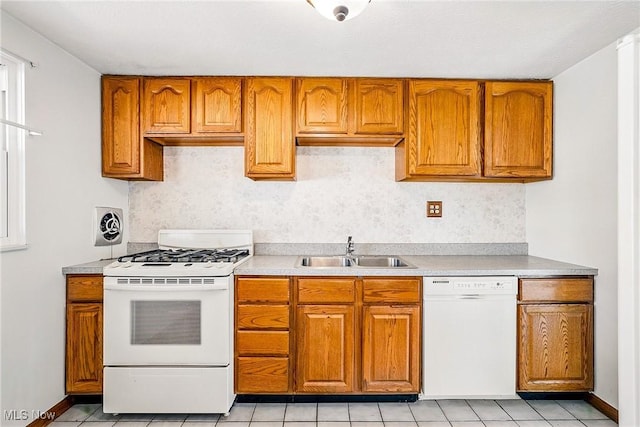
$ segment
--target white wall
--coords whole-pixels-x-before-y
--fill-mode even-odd
[[[297,147],[297,182],[256,182],[244,177],[242,147],[166,147],[165,152],[165,182],[130,182],[130,204],[131,242],[156,242],[158,230],[164,228],[253,228],[255,242],[312,243],[338,243],[346,241],[346,235],[352,235],[357,243],[466,243],[525,242],[525,184],[434,183],[394,182],[394,148],[322,147]],[[426,218],[426,200],[443,200],[443,218]]]
[[[27,138],[26,157],[27,234],[28,250],[1,253],[1,398],[2,414],[7,410],[47,410],[64,398],[65,287],[61,267],[109,257],[110,248],[94,248],[92,240],[93,206],[110,206],[127,208],[127,183],[101,178],[100,173],[100,74],[82,63],[5,13],[1,12],[1,47],[38,63],[38,68],[26,70],[26,123],[44,132],[44,136]],[[1,426],[26,425],[26,421],[11,422],[0,418]],[[116,247],[114,253],[125,250],[125,244]]]
[[[526,193],[526,232],[530,254],[599,268],[595,286],[595,394],[616,408],[618,403],[617,384],[617,126],[617,55],[615,45],[612,44],[555,77],[554,163],[555,175],[552,181],[527,185]]]

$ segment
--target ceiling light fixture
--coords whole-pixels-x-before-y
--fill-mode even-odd
[[[340,22],[354,18],[362,12],[370,2],[372,0],[307,0],[308,3],[318,11],[321,15],[330,20]]]

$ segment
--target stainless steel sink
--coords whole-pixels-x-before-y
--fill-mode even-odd
[[[414,268],[414,267],[399,257],[397,256],[359,256],[354,258],[355,265],[359,267],[382,268]]]
[[[303,256],[298,259],[298,265],[304,267],[314,267],[318,268],[327,267],[348,267],[352,266],[352,259],[348,258],[344,256]]]
[[[303,256],[298,258],[296,265],[300,267],[322,268],[341,267],[370,268],[416,268],[398,256],[356,256],[352,257],[342,256]]]

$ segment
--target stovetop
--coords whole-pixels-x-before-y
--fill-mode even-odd
[[[249,249],[157,249],[123,256],[118,258],[118,262],[168,263],[192,263],[215,262],[223,262],[236,263],[242,259],[250,255]]]
[[[103,268],[103,276],[138,277],[195,277],[228,276],[232,274],[235,267],[249,259],[253,253],[253,239],[251,230],[160,230],[158,236],[158,249],[122,256],[116,261]]]

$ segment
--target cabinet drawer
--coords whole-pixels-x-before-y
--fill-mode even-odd
[[[355,301],[355,281],[352,279],[322,279],[312,278],[314,279],[299,278],[297,282],[298,292],[298,302],[303,304],[314,303],[346,303]]]
[[[237,280],[237,300],[244,302],[280,302],[289,303],[289,279],[281,277],[267,277],[253,278],[239,277]]]
[[[289,329],[289,306],[285,305],[239,305],[237,309],[237,329]]]
[[[286,393],[289,389],[289,358],[251,357],[240,357],[237,359],[236,376],[236,393]]]
[[[421,279],[417,278],[396,279],[396,278],[381,278],[377,279],[363,279],[363,302],[368,303],[420,303],[420,287]]]
[[[236,336],[236,347],[238,355],[283,355],[285,356],[289,354],[289,331],[237,331]]]
[[[520,279],[519,284],[519,297],[520,301],[535,302],[593,302],[593,279],[589,278],[536,278],[534,279]]]
[[[67,299],[70,301],[103,301],[103,275],[77,276],[73,276],[67,276]]]

